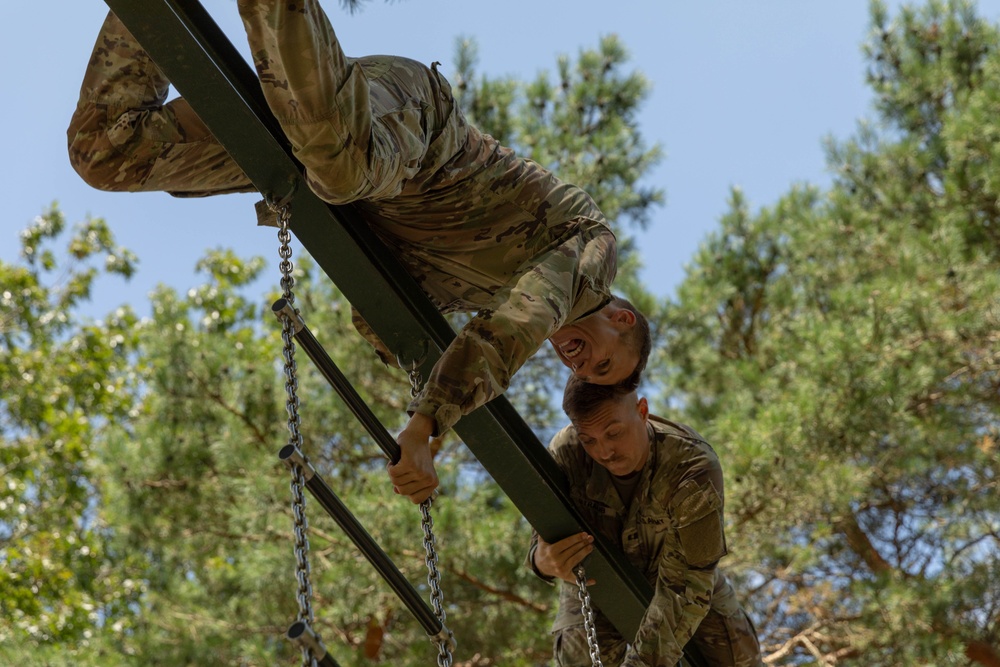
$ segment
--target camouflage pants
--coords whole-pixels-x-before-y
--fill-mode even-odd
[[[115,15],[109,12],[96,41],[67,134],[70,162],[84,180],[97,189],[113,191],[164,191],[181,197],[256,191],[252,183],[182,97],[168,102],[169,80]],[[427,125],[427,119],[408,118],[393,128],[392,118],[380,119],[381,127],[388,126],[395,136],[387,137],[382,129],[381,151],[364,158],[341,151],[351,164],[330,166],[330,143],[304,138],[306,146],[322,146],[323,178],[309,173],[310,186],[325,200],[335,201],[358,196],[366,184],[375,190],[392,191],[405,174],[398,169],[401,161],[412,160],[427,149],[408,125]],[[455,144],[462,143],[462,127],[452,121],[452,99],[446,83],[429,77],[410,77],[407,92],[397,91],[403,97],[421,94],[438,105],[425,104],[422,113],[448,119],[454,126]],[[349,88],[336,97],[343,110],[346,97],[357,95],[360,100],[370,100],[360,69],[350,70],[350,61],[335,42],[329,50],[330,69],[335,80],[325,85],[335,88]],[[372,127],[371,111],[351,104],[337,131],[341,137],[356,136]],[[395,365],[394,357],[355,310],[354,324],[386,364]],[[294,106],[286,85],[265,86],[275,104]],[[303,123],[285,119],[284,130],[303,136]],[[308,166],[312,159],[308,150],[296,155]],[[262,79],[274,84],[274,77],[263,73]],[[375,70],[385,69],[384,63],[376,63]],[[455,149],[439,146],[438,153]],[[305,75],[299,71],[291,76],[300,79]],[[334,184],[331,174],[342,179]],[[314,108],[299,111],[317,113]],[[367,166],[358,170],[358,162]]]
[[[450,157],[464,144],[467,128],[459,114],[453,113],[454,101],[446,81],[428,68],[408,66],[407,60],[389,56],[347,57],[332,36],[319,67],[288,57],[287,62],[268,59],[256,63],[263,90],[306,173],[310,188],[325,201],[335,203],[392,197],[421,164],[424,169]],[[97,189],[116,191],[165,191],[176,195],[191,196],[254,191],[254,186],[183,98],[166,102],[170,82],[115,15],[109,14],[97,39],[67,133],[70,162],[85,181]],[[288,45],[316,39],[312,22],[303,20],[285,29],[281,43],[271,44],[272,34],[253,27],[272,19],[258,2],[241,6],[252,50],[274,53],[289,49]],[[377,89],[368,83],[375,77],[380,81]]]
[[[762,663],[759,643],[755,629],[749,617],[741,610],[727,617],[711,609],[685,647],[685,656],[690,667],[759,667]],[[558,667],[592,667],[584,625],[575,625],[554,632],[554,664]],[[620,665],[625,656],[628,646],[623,637],[604,616],[598,613],[595,618],[599,647],[602,663],[607,667]]]

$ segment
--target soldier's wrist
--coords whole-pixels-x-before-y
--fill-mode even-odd
[[[537,551],[538,545],[537,543],[533,543],[529,549],[528,560],[529,566],[535,575],[547,583],[553,583],[557,577],[545,574],[539,569],[535,561],[535,556]]]

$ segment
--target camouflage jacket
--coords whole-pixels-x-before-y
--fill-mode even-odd
[[[651,450],[629,508],[624,506],[610,478],[610,474],[583,450],[571,425],[564,428],[550,442],[551,453],[568,478],[571,499],[592,527],[621,547],[632,564],[643,573],[654,588],[654,595],[622,665],[674,666],[710,607],[729,617],[738,607],[734,590],[715,565],[727,552],[723,524],[723,483],[720,463],[713,449],[691,428],[649,415]],[[581,622],[576,586],[561,581],[560,609],[553,627],[553,632]]]
[[[272,2],[241,0],[238,5],[264,94],[304,171],[311,190],[327,202],[355,208],[440,310],[476,313],[444,352],[409,410],[435,417],[440,431],[505,390],[513,373],[560,327],[606,305],[617,262],[616,241],[602,213],[584,190],[560,180],[534,162],[519,157],[466,122],[445,79],[432,67],[394,56],[346,57],[328,20],[315,0]],[[162,190],[178,196],[199,196],[255,190],[250,180],[181,97],[166,103],[170,83],[119,21],[109,14],[88,66],[78,105],[68,129],[70,161],[87,182],[100,189],[134,191]],[[387,350],[361,321],[360,329],[383,355]]]
[[[242,1],[239,6],[265,95],[300,161],[306,166],[309,185],[325,201],[353,206],[441,311],[470,311],[476,313],[444,352],[409,410],[435,417],[440,432],[505,390],[512,374],[561,326],[594,312],[607,303],[617,261],[615,240],[601,211],[582,189],[563,182],[534,162],[520,157],[465,121],[447,82],[435,69],[408,59],[389,56],[345,57],[332,28],[314,0],[265,3]]]

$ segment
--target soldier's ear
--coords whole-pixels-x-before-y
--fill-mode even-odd
[[[637,402],[637,410],[644,422],[648,417],[649,412],[647,399],[644,397],[640,397]]]
[[[626,308],[620,308],[611,315],[612,322],[620,323],[629,328],[633,327],[636,323],[636,314]]]

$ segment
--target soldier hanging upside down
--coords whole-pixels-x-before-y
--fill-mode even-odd
[[[238,4],[265,98],[305,169],[308,186],[326,202],[354,207],[442,312],[473,311],[477,313],[439,359],[421,392],[409,405],[410,420],[397,437],[402,459],[388,471],[396,490],[418,503],[427,498],[438,484],[429,447],[430,437],[450,429],[462,416],[504,392],[513,374],[547,339],[577,376],[599,384],[615,384],[643,370],[650,345],[647,321],[628,301],[612,298],[609,290],[616,273],[616,241],[603,215],[586,193],[509,150],[465,121],[446,80],[432,67],[392,55],[347,58],[317,0],[239,0]],[[169,82],[116,17],[109,15],[95,45],[68,133],[70,160],[80,175],[95,188],[119,191],[165,191],[182,197],[253,191],[255,187],[182,98],[166,102]]]

